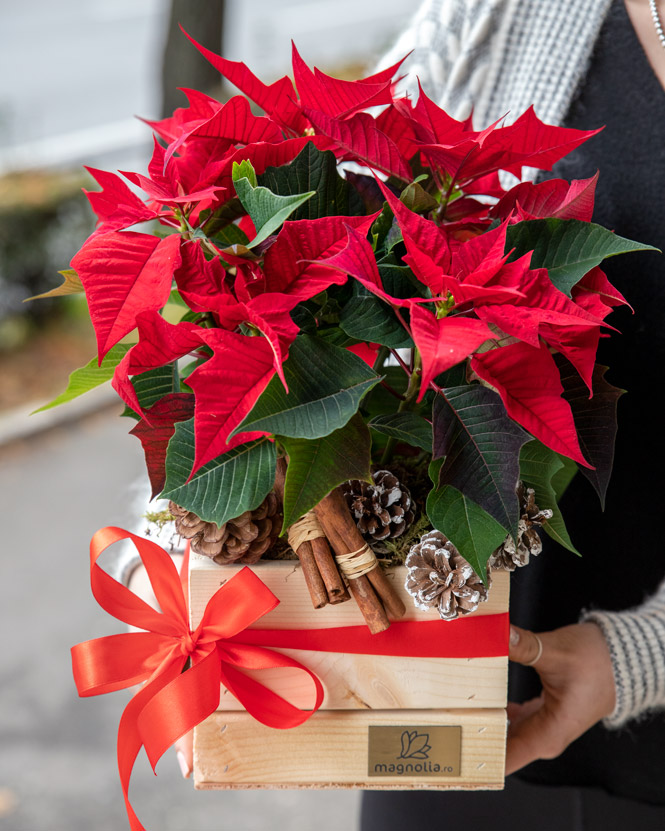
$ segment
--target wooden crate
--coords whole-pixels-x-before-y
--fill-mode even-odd
[[[194,778],[196,788],[263,787],[502,788],[505,749],[507,658],[424,658],[341,654],[289,649],[279,649],[315,671],[326,692],[321,710],[300,727],[282,731],[265,727],[247,715],[234,697],[222,686],[219,711],[195,729]],[[263,561],[252,568],[280,600],[279,606],[255,624],[257,628],[294,629],[363,625],[362,617],[354,601],[313,610],[298,561]],[[192,555],[190,573],[190,606],[193,626],[198,623],[209,597],[241,567],[215,565],[208,558]],[[281,669],[256,672],[253,676],[297,706],[308,709],[312,702],[312,683],[301,672]],[[412,734],[415,729],[418,742],[424,733],[436,738],[427,760],[432,770],[415,770],[418,759],[400,758],[402,733]],[[509,574],[496,572],[487,602],[480,605],[476,615],[494,614],[508,611]],[[436,620],[435,614],[417,610],[403,587],[406,569],[397,566],[387,572],[408,608],[404,620]],[[388,757],[374,773],[369,768],[377,748]],[[454,753],[457,746],[460,757],[456,765],[443,764],[441,753]]]

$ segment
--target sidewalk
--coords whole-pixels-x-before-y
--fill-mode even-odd
[[[61,425],[77,421],[82,418],[119,404],[118,397],[109,382],[96,388],[66,404],[32,415],[35,410],[44,405],[46,401],[33,402],[0,413],[0,447],[52,429]]]

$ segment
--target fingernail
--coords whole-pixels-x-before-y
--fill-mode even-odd
[[[189,778],[191,773],[191,768],[190,768],[185,756],[181,751],[177,751],[177,758],[182,774],[185,779]]]
[[[520,639],[520,635],[517,629],[511,626],[510,629],[510,638],[509,638],[511,646],[515,646],[519,643]]]

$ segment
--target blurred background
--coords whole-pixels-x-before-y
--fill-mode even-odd
[[[400,0],[59,0],[34,0],[26,5],[0,0],[0,479],[4,546],[0,561],[0,605],[5,642],[0,670],[0,830],[43,831],[54,829],[109,831],[127,827],[114,759],[117,723],[127,697],[122,693],[79,701],[71,677],[68,647],[79,641],[119,631],[119,626],[96,606],[89,592],[87,543],[93,532],[104,525],[136,526],[134,484],[144,475],[140,443],[126,434],[130,425],[117,417],[121,409],[108,385],[58,409],[28,417],[30,412],[66,388],[68,374],[94,356],[94,340],[80,296],[23,302],[60,284],[59,274],[93,228],[93,217],[80,187],[97,188],[81,166],[145,171],[152,142],[149,128],[134,116],[156,119],[185,103],[176,86],[196,87],[220,98],[233,94],[177,30],[178,20],[200,42],[231,59],[244,61],[267,83],[289,71],[291,37],[309,64],[343,77],[359,77],[397,37],[414,8]],[[173,753],[161,761],[156,782],[143,755],[139,760],[131,789],[134,806],[147,826],[161,831],[283,828],[306,831],[357,827],[357,792],[193,792],[191,784],[181,779]]]

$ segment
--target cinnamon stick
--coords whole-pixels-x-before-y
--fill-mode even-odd
[[[314,609],[318,609],[328,604],[329,596],[324,582],[315,558],[311,543],[303,542],[295,552],[300,562],[307,587],[309,591]],[[281,458],[277,460],[275,483],[274,489],[279,499],[283,504],[285,476],[287,464],[285,459]]]
[[[306,584],[308,588],[312,601],[313,607],[317,609],[327,605],[329,601],[329,595],[323,579],[318,567],[316,559],[313,552],[311,542],[306,541],[301,544],[296,552],[301,565]]]
[[[310,541],[310,543],[315,561],[321,577],[327,591],[328,599],[331,604],[343,602],[350,599],[350,595],[346,589],[343,579],[340,574],[336,563],[332,555],[326,538],[322,537]]]
[[[334,489],[313,509],[336,554],[342,556],[364,548],[365,543],[354,521],[349,512],[342,494],[338,489]],[[349,579],[349,588],[357,603],[370,629],[374,633],[389,627],[389,622],[381,597],[377,595],[377,589],[386,596],[385,606],[397,617],[401,617],[406,611],[390,582],[381,575],[376,581],[376,588],[369,577],[370,573]]]
[[[320,523],[337,554],[348,553],[361,549],[365,543],[349,511],[340,489],[336,488],[321,501],[315,510]],[[394,618],[401,618],[406,612],[406,607],[390,582],[378,566],[366,575],[383,604],[387,612]]]
[[[371,633],[374,634],[389,629],[390,623],[383,606],[373,589],[371,584],[365,575],[360,577],[349,580],[349,589],[360,610]]]
[[[404,616],[406,612],[406,607],[402,600],[395,590],[391,582],[379,564],[373,570],[367,573],[367,577],[382,602],[387,613],[391,618],[398,619]]]

